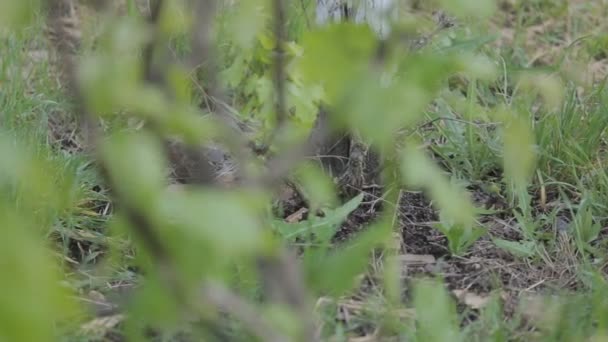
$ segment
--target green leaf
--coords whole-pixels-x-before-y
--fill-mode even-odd
[[[498,247],[518,257],[524,258],[533,256],[535,252],[535,245],[534,241],[521,241],[523,242],[512,241],[496,238],[494,238],[493,241],[497,247]]]
[[[128,103],[133,103],[134,99],[139,99],[137,105],[141,106],[144,105],[138,95],[138,81],[141,76],[138,60],[132,56],[123,56],[119,60],[115,60],[111,57],[93,56],[82,58],[78,68],[78,82],[82,88],[85,101],[90,110],[101,114],[108,113],[119,110]],[[148,97],[151,102],[152,106],[148,107],[155,112],[159,107],[159,101],[154,99],[158,98],[162,99],[162,95],[158,92],[155,97]],[[167,107],[162,102],[160,108]],[[145,103],[150,104],[147,100]]]
[[[475,242],[480,238],[487,233],[487,229],[479,227],[475,227],[473,228],[465,229],[464,237],[463,242],[459,247],[459,251],[461,252],[466,250],[467,249]]]
[[[334,206],[337,202],[335,186],[334,182],[316,165],[311,163],[307,163],[296,169],[296,177],[301,191],[305,197],[309,204],[310,209],[314,211],[319,208],[329,206]]]
[[[174,93],[176,102],[183,104],[190,104],[192,100],[191,98],[192,90],[192,83],[190,79],[190,75],[188,70],[182,67],[176,65],[172,65],[168,67],[167,74],[167,81],[172,90],[172,95]]]
[[[484,235],[488,231],[484,228],[478,227],[466,227],[460,224],[450,225],[449,223],[441,222],[433,226],[443,233],[448,239],[448,245],[450,252],[456,255],[461,255],[475,242]]]
[[[324,295],[339,296],[356,286],[355,277],[364,272],[365,268],[369,262],[370,254],[374,248],[387,241],[391,236],[391,224],[381,223],[373,225],[367,229],[359,236],[351,240],[344,246],[329,254],[319,253],[313,257],[305,256],[305,264],[310,285],[320,294]]]
[[[416,333],[418,341],[433,342],[458,341],[462,340],[458,326],[458,318],[456,313],[455,306],[453,302],[440,282],[431,280],[417,280],[414,286],[414,305],[416,312],[416,316],[417,326]]]
[[[25,220],[15,215],[14,210],[0,201],[0,224],[3,228],[3,234],[0,240],[0,273],[4,275],[0,295],[0,341],[56,341],[57,323],[64,323],[67,318],[73,319],[77,307],[70,296],[75,295],[61,285],[60,268],[53,262],[56,260],[43,244],[41,237],[34,234],[35,228]]]
[[[435,164],[411,141],[404,150],[401,156],[401,171],[404,179],[407,184],[423,188],[429,192],[431,197],[437,204],[442,214],[450,224],[459,224],[467,227],[472,226],[474,218],[474,208],[466,191],[455,184],[451,183],[436,164]]]
[[[318,108],[317,104],[321,97],[316,94],[314,87],[307,87],[291,82],[287,84],[288,99],[288,103],[295,108],[295,113],[294,118],[303,124],[305,128],[309,129],[312,128],[318,113]],[[305,133],[309,133],[308,129]]]
[[[473,78],[482,80],[487,81],[494,81],[497,76],[497,69],[495,64],[488,58],[486,56],[470,54],[459,54],[457,60],[459,65],[463,72],[468,76]]]
[[[597,238],[602,227],[598,222],[594,222],[593,216],[590,208],[586,208],[582,213],[579,213],[581,217],[577,217],[580,221],[580,225],[579,227],[582,241],[589,243],[593,241]]]
[[[268,1],[264,0],[250,0],[246,1],[240,1],[233,5],[234,7],[234,12],[229,17],[229,21],[228,23],[231,35],[238,47],[244,49],[248,49],[252,48],[257,36],[262,32],[268,19]]]
[[[342,90],[350,92],[337,104],[340,111],[334,118],[341,126],[349,126],[367,140],[372,141],[381,149],[390,145],[393,141],[397,131],[415,122],[419,118],[425,107],[432,98],[433,92],[422,85],[408,78],[407,81],[397,82],[386,87],[380,85],[379,77],[371,73],[366,73],[361,78],[350,81],[350,85],[343,85]]]
[[[221,80],[229,87],[237,87],[243,80],[247,76],[248,66],[248,62],[247,58],[245,54],[238,54],[232,62],[228,68],[224,69],[221,73]]]
[[[279,331],[287,336],[301,336],[302,333],[301,328],[302,330],[301,320],[299,316],[295,313],[293,309],[284,305],[268,305],[263,308],[263,315],[278,328],[278,332]]]
[[[5,28],[17,30],[31,24],[35,17],[35,15],[38,11],[40,4],[40,0],[4,0],[0,2],[0,30]]]
[[[298,67],[305,83],[311,84],[323,84],[327,100],[331,103],[342,97],[345,85],[349,85],[368,69],[375,46],[375,36],[368,26],[349,23],[338,23],[305,33],[301,44],[304,50],[303,56],[298,63]]]
[[[536,156],[534,136],[530,125],[524,117],[515,113],[505,112],[503,116],[505,123],[503,134],[504,153],[503,158],[503,166],[507,177],[515,186],[518,191],[523,191],[528,184],[529,180],[535,169]]]
[[[480,18],[487,18],[491,16],[496,10],[496,4],[495,0],[441,0],[440,3],[442,8],[444,8],[448,11],[460,17],[474,16]]]
[[[236,192],[219,191],[210,189],[193,190],[188,191],[166,192],[159,201],[156,210],[163,217],[162,221],[171,223],[172,229],[177,229],[184,238],[192,242],[200,242],[200,246],[204,246],[209,254],[220,258],[229,259],[239,256],[249,255],[262,249],[265,237],[260,226],[260,216],[265,202],[260,194],[247,193],[242,191]],[[169,230],[164,234],[170,234]]]
[[[122,110],[126,107],[133,106],[132,110],[139,114],[162,114],[166,112],[167,104],[161,91],[151,86],[144,87],[140,82],[143,75],[139,50],[149,37],[149,32],[145,30],[141,23],[132,18],[109,23],[99,39],[99,53],[82,58],[79,62],[77,70],[78,83],[82,88],[82,93],[86,103],[91,111],[102,114]]]
[[[198,19],[192,16],[193,13],[189,7],[182,1],[169,1],[163,3],[163,7],[158,22],[159,31],[166,37],[173,37],[178,35],[187,33],[194,21]]]
[[[61,161],[54,161],[37,154],[32,148],[26,147],[25,142],[0,132],[0,154],[3,158],[0,164],[0,185],[8,199],[18,204],[18,208],[25,211],[40,221],[42,228],[49,228],[47,220],[51,219],[56,212],[60,211],[69,205],[67,189],[72,185],[73,179],[72,174],[65,174],[64,169],[65,165],[60,165]]]
[[[129,310],[124,323],[124,331],[127,339],[131,341],[142,341],[146,339],[142,336],[147,324],[165,328],[174,328],[178,326],[179,308],[178,303],[175,302],[174,297],[166,287],[161,278],[156,273],[151,273],[147,275],[145,283],[136,291],[132,295],[129,302]]]
[[[142,209],[152,210],[156,200],[165,186],[165,173],[166,167],[160,144],[153,136],[142,133],[135,134],[119,133],[104,142],[101,148],[102,157],[107,165],[107,171],[115,187],[113,191],[118,192],[129,205],[134,205]]]
[[[365,194],[361,193],[343,205],[333,210],[327,210],[324,212],[325,216],[322,220],[322,224],[319,226],[319,222],[314,219],[311,221],[312,227],[326,226],[335,227],[333,232],[329,229],[321,230],[312,228],[320,242],[328,242],[332,238],[335,233],[335,231],[346,219],[348,215],[357,209],[363,199],[364,195]]]
[[[274,220],[273,225],[285,239],[292,241],[297,238],[301,238],[312,233],[315,237],[315,241],[321,244],[327,244],[334,235],[336,231],[346,219],[348,215],[356,209],[360,204],[363,198],[363,192],[357,196],[353,198],[343,205],[333,210],[324,210],[325,217],[312,217],[305,221],[296,223],[287,223],[281,220]]]

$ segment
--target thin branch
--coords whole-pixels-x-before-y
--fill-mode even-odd
[[[153,80],[160,75],[156,75],[153,69],[153,64],[154,50],[156,43],[156,39],[152,38],[147,43],[144,47],[142,54],[144,74],[144,79],[149,82],[155,81]],[[157,29],[157,25],[164,2],[163,0],[149,0],[150,14],[147,18],[148,24],[155,30]],[[157,37],[156,31],[153,37]]]
[[[311,29],[312,26],[311,25],[310,20],[308,14],[308,8],[307,3],[304,2],[307,0],[300,0],[300,5],[303,15],[305,19],[305,24],[306,22],[307,29]]]
[[[274,61],[273,72],[274,70],[274,84],[276,96],[275,110],[276,112],[276,127],[274,135],[278,135],[287,122],[288,116],[286,105],[286,89],[285,56],[284,45],[287,38],[286,29],[286,17],[284,0],[274,0],[274,32],[275,38]]]
[[[208,284],[202,289],[203,298],[214,305],[221,311],[231,314],[242,322],[256,335],[263,341],[276,342],[289,341],[286,337],[280,334],[260,315],[258,310],[239,296],[223,286],[216,284]]]
[[[258,266],[263,282],[263,291],[273,302],[282,303],[295,310],[299,316],[303,329],[301,337],[306,341],[318,341],[317,331],[311,313],[310,301],[307,297],[307,292],[304,286],[305,282],[301,272],[302,268],[298,262],[296,257],[293,253],[283,249],[277,257],[262,257],[258,259]]]
[[[55,34],[55,39],[51,39],[51,43],[57,55],[57,64],[60,73],[66,77],[64,87],[67,96],[71,98],[74,103],[75,111],[80,115],[76,118],[80,122],[84,140],[85,150],[90,153],[94,152],[96,141],[99,135],[98,128],[95,121],[84,108],[85,106],[82,94],[77,84],[76,69],[76,55],[73,47],[80,45],[79,34],[73,34],[79,30],[78,26],[75,30],[65,25],[66,18],[64,16],[68,9],[73,8],[73,4],[68,0],[50,0],[48,3],[48,9],[47,24]],[[72,26],[74,18],[69,18]]]

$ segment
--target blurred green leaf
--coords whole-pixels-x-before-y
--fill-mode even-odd
[[[238,47],[244,49],[248,49],[252,47],[256,40],[256,38],[263,30],[268,19],[268,0],[249,0],[247,1],[239,1],[235,4],[233,10],[235,12],[230,15],[229,20],[230,33]]]
[[[300,323],[299,318],[293,311],[291,308],[284,306],[274,305],[270,305],[262,309],[264,315],[268,318],[270,322],[273,322],[278,329],[288,336],[301,336],[301,331],[302,327]]]
[[[40,0],[4,0],[0,2],[0,29],[5,29],[5,28],[17,30],[30,25],[39,9],[40,5]]]
[[[60,269],[54,262],[54,258],[41,241],[42,235],[33,234],[36,230],[25,220],[15,215],[9,207],[0,201],[0,224],[3,228],[3,234],[0,240],[0,273],[4,275],[0,293],[0,340],[7,341],[56,341],[57,324],[64,322],[68,318],[73,319],[77,308],[67,288],[61,285]]]
[[[27,147],[24,142],[11,135],[0,132],[0,154],[3,158],[0,168],[0,186],[4,185],[3,189],[10,200],[17,204],[18,208],[42,221],[38,223],[50,224],[52,222],[45,221],[50,219],[49,214],[53,214],[63,209],[68,205],[69,195],[67,191],[73,180],[72,175],[62,173],[62,165],[37,155],[32,148]],[[43,225],[44,229],[51,227]]]
[[[493,15],[496,10],[496,4],[495,0],[441,0],[440,3],[443,8],[457,16],[461,17],[474,16],[480,18],[487,18]]]
[[[559,108],[563,102],[565,94],[565,86],[561,80],[557,76],[544,73],[535,73],[527,72],[520,75],[520,79],[522,90],[532,93],[539,93],[550,110],[560,109]]]
[[[372,252],[374,248],[384,244],[391,237],[392,229],[392,225],[381,222],[371,226],[366,230],[343,246],[328,254],[311,252],[304,256],[305,264],[310,285],[320,294],[324,295],[339,296],[357,286],[356,277],[364,272]]]
[[[122,199],[126,201],[128,205],[135,206],[141,209],[152,210],[158,197],[165,186],[166,163],[161,152],[162,148],[159,143],[153,136],[143,133],[132,134],[126,133],[117,133],[102,144],[101,153],[107,167],[107,171],[115,187],[113,190],[119,193]]]
[[[139,21],[133,19],[124,19],[116,22],[108,23],[99,40],[100,53],[83,57],[79,62],[77,70],[78,83],[82,88],[82,93],[91,111],[102,114],[106,114],[132,106],[138,114],[157,114],[165,112],[167,105],[161,92],[150,86],[145,87],[140,83],[143,73],[141,61],[138,55],[138,50],[149,38],[149,34]]]
[[[296,178],[300,186],[299,186],[308,203],[311,210],[315,210],[322,207],[329,206],[334,206],[337,202],[335,187],[334,182],[317,166],[314,164],[308,163],[303,165],[296,170]]]
[[[419,117],[425,107],[432,98],[433,93],[431,89],[427,89],[422,85],[410,79],[400,83],[396,82],[386,87],[381,86],[378,78],[370,73],[359,79],[354,79],[342,87],[343,91],[352,90],[338,103],[338,116],[334,116],[334,122],[338,119],[341,126],[350,126],[353,130],[358,132],[367,140],[373,141],[379,149],[390,145],[397,131],[415,122]],[[432,78],[433,74],[427,77]]]
[[[530,125],[524,117],[506,110],[502,116],[504,121],[503,140],[504,147],[503,158],[503,165],[506,176],[515,186],[517,190],[522,190],[526,187],[535,168],[536,157],[534,133],[532,131]]]
[[[578,207],[578,210],[575,215],[572,222],[570,225],[574,227],[575,235],[579,249],[583,252],[597,253],[597,250],[590,244],[597,239],[602,228],[602,225],[594,218],[590,202],[590,197],[586,197],[589,196],[585,194]]]
[[[170,191],[165,193],[157,208],[158,213],[163,215],[164,219],[172,224],[172,229],[178,229],[186,239],[202,242],[209,254],[226,260],[217,260],[217,262],[224,262],[236,256],[245,256],[261,250],[264,246],[265,237],[260,226],[260,220],[264,201],[260,201],[260,194],[248,194],[244,192],[225,192],[209,189],[193,190],[186,191]]]
[[[174,36],[187,33],[190,28],[193,21],[197,19],[192,17],[193,12],[190,7],[186,7],[187,2],[180,0],[172,0],[174,1],[163,2],[163,6],[159,20],[158,26],[162,34],[167,37],[174,37]]]
[[[79,82],[83,89],[83,93],[88,107],[93,111],[99,113],[109,113],[121,109],[126,103],[133,103],[138,93],[138,81],[141,77],[138,60],[134,57],[123,57],[119,59],[115,59],[110,57],[106,58],[99,56],[92,56],[81,59],[78,72]],[[159,100],[154,101],[159,94],[149,97],[153,104],[150,108],[155,111],[159,105]],[[160,108],[164,107],[161,101]]]
[[[494,81],[497,76],[497,69],[495,64],[488,58],[486,56],[470,54],[460,54],[457,59],[459,66],[463,73],[470,77],[486,81]]]
[[[173,65],[168,68],[167,73],[167,80],[176,98],[175,97],[176,102],[186,104],[191,104],[192,82],[190,78],[190,75],[188,70],[182,67],[175,65]]]
[[[101,56],[114,57],[118,59],[128,56],[137,56],[141,47],[152,38],[152,32],[146,27],[144,22],[136,18],[125,17],[113,18],[108,20],[103,23],[101,35],[98,38],[98,46],[99,50],[96,55]]]
[[[305,33],[301,44],[304,50],[303,56],[298,62],[298,67],[305,83],[310,84],[322,84],[325,91],[326,99],[330,104],[340,98],[344,92],[345,86],[352,86],[352,82],[358,80],[362,74],[366,72],[374,52],[376,42],[374,34],[367,26],[348,23],[339,23]]]
[[[437,204],[443,215],[450,224],[458,224],[469,228],[473,224],[474,216],[474,207],[465,191],[449,181],[437,165],[430,160],[418,146],[412,140],[405,148],[401,156],[401,172],[406,183],[412,186],[421,187],[428,191],[431,197]]]
[[[127,339],[130,341],[146,341],[145,334],[146,327],[153,326],[170,330],[177,328],[179,324],[179,306],[175,299],[167,288],[163,286],[163,282],[154,272],[147,276],[146,282],[142,285],[138,291],[134,291],[127,307],[129,315],[126,315],[124,331]],[[209,314],[210,316],[214,313],[210,310]]]
[[[458,341],[462,340],[459,329],[457,316],[454,303],[440,282],[432,280],[419,280],[415,282],[414,291],[414,305],[416,312],[416,316],[417,326],[416,333],[418,341],[440,342],[451,341]]]

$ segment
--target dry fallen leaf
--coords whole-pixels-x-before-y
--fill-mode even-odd
[[[301,208],[292,214],[288,216],[285,220],[288,223],[295,223],[299,222],[303,219],[303,215],[308,212],[308,209],[304,207]]]
[[[101,293],[97,291],[93,290],[91,290],[90,292],[89,290],[88,297],[91,301],[92,300],[100,302],[105,302],[106,300],[105,296]]]
[[[422,265],[435,263],[436,261],[435,257],[433,255],[415,254],[403,254],[405,255],[400,255],[398,258],[406,265]]]
[[[460,302],[464,304],[473,309],[480,309],[486,306],[490,300],[490,296],[481,296],[466,290],[452,290],[453,294],[457,297]]]
[[[94,319],[87,323],[81,326],[81,331],[85,334],[89,335],[91,334],[100,335],[104,335],[110,330],[117,326],[121,322],[123,321],[125,316],[122,314],[116,314],[118,315],[113,315]]]

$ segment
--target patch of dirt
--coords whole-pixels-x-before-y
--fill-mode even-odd
[[[409,285],[413,279],[423,277],[437,277],[443,280],[447,289],[456,297],[459,312],[466,313],[463,324],[468,324],[478,319],[479,313],[492,294],[499,293],[503,304],[503,312],[506,318],[512,317],[521,310],[520,303],[522,299],[580,287],[580,280],[576,277],[578,261],[571,235],[565,231],[556,232],[555,245],[538,245],[540,259],[521,259],[497,247],[492,238],[498,238],[510,241],[521,241],[523,237],[515,219],[505,214],[481,217],[480,222],[489,232],[472,245],[463,256],[450,255],[447,238],[432,226],[438,219],[437,212],[422,192],[403,192],[399,210],[400,239],[403,265],[402,274],[405,299],[411,295]],[[340,317],[354,321],[374,308],[370,306],[370,300],[382,290],[377,285],[378,280],[373,271],[364,277],[358,292],[351,297],[337,300]],[[377,216],[378,206],[362,206],[350,215],[337,235],[339,242],[361,230]],[[479,189],[475,189],[472,194],[478,205],[483,206],[488,201],[506,206],[506,204],[491,198]],[[377,334],[374,326],[358,327],[356,335],[363,339]],[[370,265],[371,269],[377,270],[382,267],[381,260],[378,265]],[[403,319],[411,318],[414,314],[404,314]],[[382,313],[385,308],[380,307],[375,314]],[[549,233],[553,227],[542,227]],[[368,194],[366,198],[373,199],[376,195]],[[526,326],[521,331],[534,328]]]
[[[438,217],[427,201],[421,194],[409,194],[409,201],[403,201],[401,212],[401,220],[404,251],[410,254],[425,254],[432,255],[438,260],[435,264],[408,268],[408,276],[415,277],[421,275],[437,275],[443,277],[449,289],[466,289],[479,294],[485,294],[498,289],[517,292],[530,291],[552,288],[567,288],[574,285],[575,253],[572,249],[571,237],[563,233],[558,236],[558,247],[563,252],[555,256],[549,255],[544,246],[540,245],[544,260],[532,261],[517,258],[506,251],[499,248],[492,242],[492,238],[498,238],[510,241],[520,241],[523,237],[513,218],[505,220],[493,216],[480,219],[483,226],[488,229],[488,233],[472,245],[464,255],[459,257],[450,255],[447,245],[447,238],[428,224]]]

